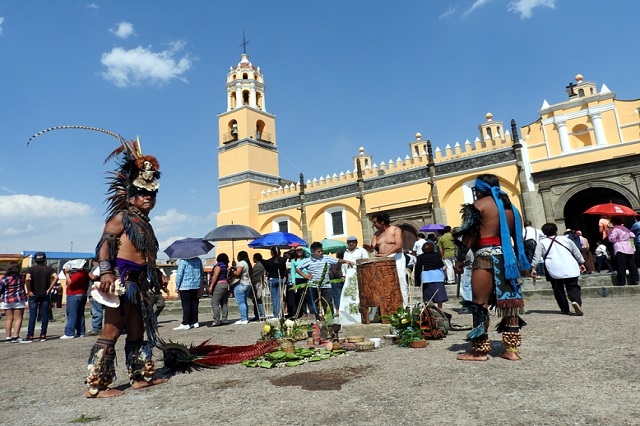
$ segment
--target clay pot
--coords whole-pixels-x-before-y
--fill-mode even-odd
[[[409,343],[409,347],[414,348],[425,348],[427,345],[427,341],[425,340],[418,340],[416,341],[412,341]]]

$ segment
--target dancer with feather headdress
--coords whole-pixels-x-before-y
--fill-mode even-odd
[[[115,344],[122,330],[126,328],[125,359],[132,388],[136,389],[163,383],[167,380],[154,377],[155,368],[151,350],[157,343],[157,324],[149,302],[148,291],[159,286],[156,265],[158,243],[148,217],[155,204],[158,189],[159,163],[154,157],[142,155],[139,140],[127,141],[117,134],[100,128],[80,126],[61,126],[44,130],[33,136],[30,140],[48,131],[64,129],[78,129],[98,131],[115,137],[121,145],[109,155],[105,161],[118,157],[118,167],[108,178],[107,218],[102,235],[95,250],[100,268],[100,283],[97,290],[104,295],[115,295],[120,286],[119,307],[105,307],[104,324],[101,335],[91,350],[88,363],[87,389],[84,394],[88,397],[109,397],[121,395],[122,391],[107,387],[115,380]]]
[[[156,265],[158,243],[148,217],[155,204],[160,178],[159,164],[156,158],[142,154],[139,140],[127,141],[117,134],[97,127],[79,126],[59,126],[46,129],[31,136],[27,145],[36,137],[53,130],[76,129],[97,131],[115,137],[121,143],[107,158],[104,163],[116,157],[119,165],[108,177],[107,217],[103,232],[95,250],[100,267],[100,283],[97,292],[120,302],[117,307],[105,306],[104,325],[101,335],[90,351],[85,396],[89,398],[118,396],[124,392],[108,387],[116,380],[115,363],[115,344],[122,331],[126,327],[125,359],[132,388],[137,389],[164,383],[166,379],[154,377],[155,369],[152,353],[153,347],[159,347],[164,352],[165,364],[170,373],[190,371],[194,369],[211,368],[217,365],[235,363],[261,356],[278,346],[276,341],[263,342],[247,346],[229,346],[211,345],[208,340],[198,345],[189,347],[171,342],[159,340],[157,324],[148,295],[149,290],[159,291],[160,283]]]

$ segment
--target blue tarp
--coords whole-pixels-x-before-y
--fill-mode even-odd
[[[88,259],[94,257],[94,252],[59,252],[43,251],[46,255],[48,260],[55,259]],[[23,251],[21,255],[24,257],[32,256],[40,251]]]

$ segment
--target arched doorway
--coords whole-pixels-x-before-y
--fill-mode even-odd
[[[583,212],[594,205],[612,202],[630,207],[632,206],[625,196],[614,190],[607,188],[598,187],[596,188],[589,188],[581,191],[572,196],[567,202],[564,207],[565,224],[567,229],[580,230],[587,239],[592,247],[600,237],[598,230],[598,222],[600,217],[596,215],[585,215]],[[633,218],[628,218],[629,223],[624,222],[629,227],[633,222]]]
[[[402,233],[403,247],[404,251],[411,250],[413,249],[413,246],[417,240],[417,232],[413,226],[406,224],[397,225],[401,228]]]

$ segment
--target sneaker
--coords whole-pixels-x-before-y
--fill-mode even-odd
[[[7,337],[2,341],[8,343],[12,341],[12,337]]]
[[[18,337],[13,337],[12,339],[12,343],[31,343],[33,342],[33,338],[32,336],[28,336],[24,339],[22,339]]]
[[[573,303],[572,301],[572,305],[576,315],[579,316],[583,316],[584,314],[581,305],[574,301]]]
[[[67,335],[63,335],[59,338],[62,339],[73,339],[76,337]]]
[[[235,322],[234,325],[247,325],[248,323],[248,321],[246,320],[239,320]]]
[[[192,328],[199,328],[199,323],[194,323],[196,324],[193,324],[189,327]]]
[[[173,328],[173,330],[184,330],[192,328],[188,325],[182,324],[177,327]]]
[[[85,336],[99,336],[101,333],[101,331],[93,331],[86,333]]]
[[[210,327],[214,327],[221,326],[222,324],[222,322],[218,321],[214,321],[209,325],[207,326]]]
[[[46,336],[45,334],[41,334],[39,338],[39,339],[41,342],[46,341]]]

